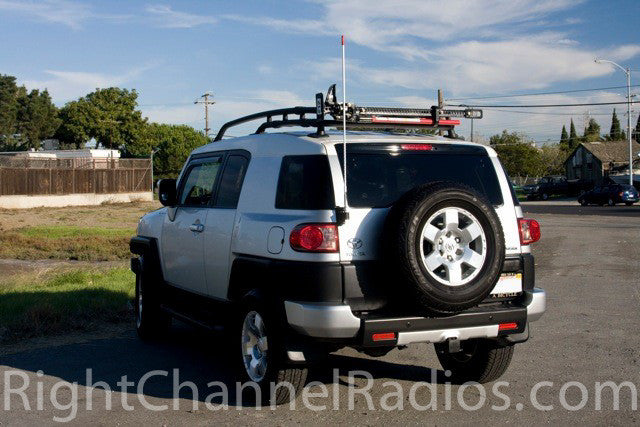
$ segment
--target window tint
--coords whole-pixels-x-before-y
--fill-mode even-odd
[[[215,184],[217,175],[221,164],[221,158],[217,158],[208,160],[201,163],[198,163],[191,167],[185,180],[180,197],[180,204],[190,206],[205,206],[210,202]]]
[[[502,194],[494,168],[488,156],[475,154],[451,153],[407,153],[371,152],[355,152],[349,149],[347,156],[348,202],[351,207],[389,207],[404,194],[417,186],[436,181],[449,181],[467,185],[486,197],[495,206],[503,203]],[[338,155],[342,165],[342,152],[338,149]]]
[[[302,209],[306,210],[321,209],[333,209],[335,205],[333,188],[328,160],[325,155],[306,155],[302,156],[285,156],[282,161],[276,197],[276,209]]]
[[[244,177],[248,163],[248,159],[243,156],[235,155],[228,156],[228,158],[221,180],[216,203],[216,207],[227,208],[236,208],[240,194]]]

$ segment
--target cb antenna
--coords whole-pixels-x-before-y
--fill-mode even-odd
[[[342,61],[342,80],[343,102],[342,120],[343,124],[343,174],[344,178],[343,205],[342,209],[336,209],[336,218],[338,225],[344,224],[349,217],[347,195],[347,138],[346,117],[347,113],[346,94],[346,77],[345,54],[345,45],[344,34],[341,37]]]

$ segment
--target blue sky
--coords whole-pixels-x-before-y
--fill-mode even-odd
[[[519,0],[449,1],[409,0],[379,2],[371,0],[339,1],[146,1],[0,0],[0,73],[13,75],[30,88],[48,88],[58,106],[100,87],[119,86],[138,90],[141,109],[150,120],[204,127],[202,107],[192,102],[205,91],[213,91],[217,102],[212,111],[214,130],[227,120],[260,110],[290,105],[313,105],[313,94],[340,80],[340,33],[347,36],[348,98],[360,104],[433,105],[438,87],[444,90],[445,98],[567,90],[625,85],[624,74],[609,66],[592,62],[597,55],[640,71],[640,1]],[[538,142],[558,137],[561,126],[573,117],[579,130],[587,113],[598,120],[605,130],[610,126],[611,106],[529,110],[518,113],[486,109],[484,119],[475,123],[476,132],[487,137],[505,128],[525,132]],[[535,103],[624,102],[624,89],[601,91],[479,101],[493,104]],[[632,84],[640,84],[640,72],[632,73]],[[468,122],[459,131],[468,137]],[[617,107],[622,119],[625,105]]]

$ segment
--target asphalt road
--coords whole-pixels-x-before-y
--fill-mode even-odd
[[[508,383],[497,390],[509,399],[508,408],[499,411],[490,406],[505,406],[505,398],[493,392],[491,384],[485,388],[486,400],[478,410],[465,410],[456,397],[462,391],[468,408],[483,400],[479,389],[448,386],[431,345],[421,345],[394,351],[382,358],[370,358],[351,350],[340,351],[312,373],[310,380],[331,385],[333,368],[339,369],[338,410],[333,410],[335,390],[330,386],[328,396],[309,399],[315,406],[328,405],[324,411],[305,408],[301,398],[297,399],[295,411],[286,407],[256,409],[244,406],[230,393],[230,409],[213,411],[204,406],[206,396],[221,389],[206,386],[213,380],[232,386],[233,380],[227,346],[220,336],[204,334],[184,326],[175,328],[165,341],[154,344],[140,343],[132,330],[112,339],[99,339],[20,352],[0,358],[0,370],[6,382],[7,372],[23,372],[30,380],[26,393],[32,410],[26,411],[20,396],[10,395],[11,411],[6,411],[5,396],[0,396],[0,422],[2,426],[54,424],[54,417],[72,417],[71,424],[197,425],[218,423],[235,424],[429,424],[576,424],[580,423],[626,425],[640,420],[637,410],[632,410],[632,399],[628,387],[620,392],[619,410],[613,410],[613,395],[610,389],[602,392],[601,409],[596,409],[596,382],[614,381],[617,385],[627,380],[640,389],[640,287],[640,208],[590,208],[578,215],[579,207],[537,203],[523,205],[526,213],[540,221],[544,238],[535,246],[537,285],[548,291],[548,311],[542,319],[533,325],[531,340],[517,347],[510,369],[502,379]],[[105,410],[105,392],[93,388],[93,400],[87,397],[86,368],[92,368],[92,382],[101,381],[116,391],[123,375],[137,384],[145,373],[154,369],[168,371],[168,377],[154,376],[145,385],[141,395],[152,405],[170,405],[166,410],[146,410],[132,387],[128,393],[114,392],[111,396],[112,410]],[[371,391],[373,410],[363,396],[356,396],[353,410],[349,409],[348,371],[366,370],[374,377]],[[200,394],[194,401],[190,389],[181,389],[177,410],[173,409],[172,370],[178,368],[181,381],[193,381]],[[61,380],[78,383],[79,400],[71,400],[72,393],[65,383],[53,393],[52,386]],[[401,395],[385,400],[388,406],[403,404],[404,409],[384,410],[380,398],[393,391]],[[529,396],[537,383],[537,405],[553,405],[553,410],[538,410]],[[435,378],[438,383],[429,388],[423,385],[411,394],[415,381],[431,381]],[[435,396],[435,409],[419,410],[411,402],[425,405]],[[44,403],[41,410],[37,409],[38,381],[41,386]],[[77,401],[77,413],[63,407],[71,401]],[[10,379],[13,389],[23,381],[14,374]],[[579,406],[582,398],[587,399],[581,409],[573,411],[562,406]],[[356,379],[357,387],[367,386],[367,380]],[[316,384],[308,390],[322,392],[322,386]],[[58,398],[58,410],[50,398],[52,393]],[[446,395],[451,396],[452,407],[447,410]],[[398,382],[399,391],[386,382]],[[87,401],[92,401],[93,409],[87,410]]]

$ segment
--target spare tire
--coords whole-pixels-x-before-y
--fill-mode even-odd
[[[408,192],[392,207],[386,221],[383,245],[388,259],[391,263],[390,273],[399,275],[400,280],[421,307],[434,314],[447,314],[459,312],[476,305],[486,298],[495,285],[501,273],[504,261],[505,247],[502,226],[494,209],[488,201],[468,186],[446,182],[435,182],[418,187]]]

